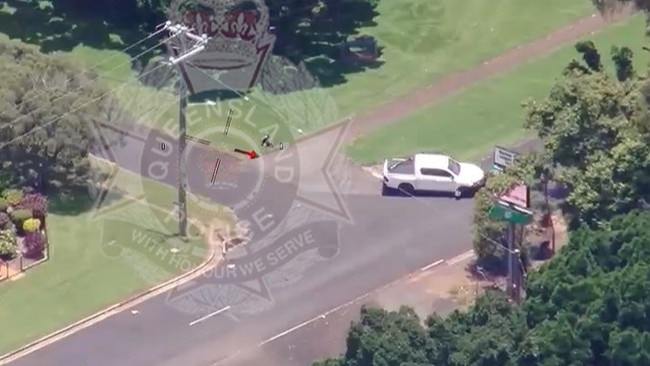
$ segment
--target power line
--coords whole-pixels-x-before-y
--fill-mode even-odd
[[[1,149],[16,141],[17,141],[37,131],[42,130],[46,127],[60,120],[66,116],[79,110],[101,99],[116,90],[122,87],[122,84],[121,84],[100,95],[81,105],[71,110],[44,124],[34,128],[18,137],[14,138],[7,142],[0,145],[0,149]],[[169,65],[162,63],[161,64],[141,75],[135,79],[139,79],[145,76],[154,72],[160,68]],[[68,95],[71,93],[67,93],[64,95]],[[168,37],[168,39],[173,37]]]
[[[58,97],[53,99],[48,102],[53,103],[59,100],[63,99],[73,94],[73,93],[81,91],[84,87],[88,87],[94,82],[101,78],[100,74],[97,77],[93,78],[86,83],[77,88],[67,91]],[[147,53],[158,47],[159,45],[164,44],[167,40],[178,36],[178,33],[176,33],[164,40],[133,57],[130,58],[128,62],[135,60]],[[28,116],[48,108],[49,107],[45,106],[44,107],[36,109],[18,117],[15,119],[5,124],[10,126],[27,117]],[[142,75],[138,76],[137,80],[138,79],[157,69],[157,67]],[[121,64],[108,71],[116,70],[124,64]],[[18,108],[29,101],[23,101],[17,106]],[[36,100],[37,96],[28,100],[31,101]],[[161,66],[166,66],[164,65],[158,65]],[[117,89],[116,88],[110,91]]]
[[[156,27],[158,30],[150,34],[146,37],[120,50],[115,54],[100,62],[96,63],[91,66],[87,68],[87,71],[94,71],[121,55],[121,53],[125,53],[134,48],[163,32],[167,29],[166,25],[170,22],[165,22],[167,23],[162,23]],[[159,44],[135,56],[130,58],[129,62],[135,60],[159,45]],[[38,97],[35,97],[21,101],[21,103],[17,105],[18,108],[24,104],[38,99]],[[67,78],[66,83],[73,82],[74,76]],[[108,71],[117,70],[122,64],[119,66],[114,68]],[[77,88],[78,90],[82,88]]]

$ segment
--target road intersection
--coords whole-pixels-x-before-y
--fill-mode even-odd
[[[346,195],[345,204],[354,221],[338,225],[338,230],[322,230],[318,240],[337,245],[336,253],[324,254],[319,246],[306,251],[299,257],[309,257],[310,252],[317,252],[304,264],[297,263],[302,258],[294,258],[273,269],[272,273],[260,273],[258,278],[247,277],[231,286],[224,285],[225,262],[209,275],[196,279],[188,289],[180,289],[172,299],[168,294],[155,297],[137,306],[137,313],[123,312],[17,360],[14,365],[67,365],[71,364],[114,365],[208,365],[233,356],[239,351],[254,347],[308,320],[437,260],[452,257],[469,249],[471,232],[467,221],[473,205],[471,200],[458,202],[448,197],[420,198],[428,203],[400,197],[381,197],[377,179],[355,167],[350,167],[352,183]],[[112,153],[117,165],[137,173],[142,173],[138,157],[143,154],[142,141],[132,137]],[[304,169],[305,181],[315,182],[300,187],[301,194],[316,202],[327,202],[330,194],[312,178],[319,169]],[[258,198],[272,213],[274,204],[283,197],[269,190]],[[190,190],[209,197],[209,192],[202,192],[204,181],[189,179]],[[188,177],[203,177],[197,165],[189,165]],[[201,149],[190,149],[189,161],[194,160]],[[175,185],[174,174],[167,174],[165,183]],[[248,170],[244,166],[242,179],[247,179]],[[311,232],[315,238],[319,228],[315,226]],[[170,166],[177,157],[169,156]]]
[[[355,220],[337,226],[329,238],[326,234],[317,240],[336,244],[336,253],[327,255],[317,246],[309,248],[302,254],[319,253],[307,265],[299,266],[295,257],[274,269],[279,275],[274,277],[263,271],[263,278],[236,284],[239,292],[223,291],[223,276],[203,276],[178,296],[160,295],[139,304],[135,312],[122,312],[16,360],[12,365],[21,366],[114,365],[151,366],[227,365],[243,353],[255,351],[260,345],[269,346],[282,337],[324,318],[329,312],[396,279],[436,262],[458,256],[470,249],[471,237],[470,217],[473,205],[471,200],[457,202],[447,197],[421,197],[417,199],[398,197],[381,197],[377,179],[355,167],[350,167],[350,186],[345,199],[347,214]],[[143,174],[141,162],[149,156],[144,153],[143,140],[133,139],[128,141],[110,158],[124,169]],[[320,167],[308,163],[301,173],[301,194],[316,202],[332,202],[331,194],[318,178],[311,184],[303,184],[319,174]],[[256,199],[273,214],[284,211],[285,207],[277,207],[284,197],[295,195],[295,187],[288,186],[276,191],[266,191]],[[222,202],[205,189],[205,173],[196,164],[189,173],[191,190],[200,195]],[[572,39],[579,38],[585,30],[605,26],[587,21],[580,29],[572,29]],[[239,179],[252,181],[260,178],[244,168]],[[203,148],[190,149],[188,160],[198,161]],[[161,181],[175,186],[175,175],[173,171]],[[431,88],[443,96],[463,86],[454,86],[451,90]],[[176,157],[168,156],[168,166],[173,167]],[[356,128],[366,132],[366,122]],[[227,273],[224,262],[219,273]],[[223,163],[228,163],[231,157],[223,156]],[[242,299],[242,289],[250,295]],[[285,267],[292,268],[294,273],[284,271]],[[207,306],[200,307],[198,297]],[[251,261],[252,269],[259,262]]]

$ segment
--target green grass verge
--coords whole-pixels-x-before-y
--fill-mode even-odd
[[[207,113],[204,106],[191,108],[203,108],[190,117],[189,134],[200,134],[206,140],[219,141],[223,138],[214,127],[224,125],[230,106],[242,111],[240,120],[247,116],[254,121],[258,129],[279,122],[289,125],[294,135],[310,134],[339,121],[344,116],[372,108],[451,72],[471,67],[481,61],[498,55],[518,45],[539,37],[589,14],[594,10],[589,0],[502,0],[494,3],[481,0],[405,0],[398,2],[381,0],[377,9],[376,26],[362,29],[360,33],[375,36],[383,50],[382,60],[384,64],[379,68],[346,75],[346,83],[327,88],[276,96],[258,91],[252,94],[250,102],[240,100],[224,102]],[[97,70],[114,86],[127,82],[114,94],[139,122],[158,127],[168,125],[170,131],[175,131],[174,122],[177,118],[177,100],[171,94],[140,86],[136,80],[127,56],[115,51],[100,51],[81,46],[71,52],[74,58],[89,66],[101,65]],[[244,122],[233,118],[233,129]],[[291,137],[280,135],[279,139],[286,140]]]
[[[147,195],[153,206],[135,202],[125,205],[126,199],[113,199],[112,206],[119,208],[98,219],[91,218],[92,212],[77,214],[72,210],[67,215],[64,208],[75,209],[86,202],[57,202],[58,211],[47,216],[51,250],[51,255],[48,261],[26,272],[24,277],[17,280],[0,283],[0,302],[6,311],[0,312],[0,326],[4,331],[0,333],[0,355],[85,317],[95,312],[184,272],[199,264],[207,253],[206,241],[198,238],[185,243],[172,236],[177,232],[177,220],[167,220],[175,193],[171,188],[150,180],[144,180],[129,172],[119,171],[115,184],[125,193],[135,196],[144,189],[155,192]],[[204,210],[189,204],[189,216],[204,222],[209,216],[202,217]],[[232,216],[222,210],[220,216],[210,213],[209,218],[220,217],[225,225],[232,223]],[[173,254],[171,248],[180,248],[180,252]],[[119,247],[104,245],[114,241]],[[192,232],[196,235],[199,231],[194,228]],[[220,208],[215,205],[215,212]]]
[[[543,98],[548,92],[562,70],[572,58],[579,58],[572,45],[563,48],[544,58],[522,66],[508,73],[478,83],[434,106],[422,109],[403,120],[377,130],[371,134],[356,141],[348,150],[349,156],[356,162],[362,164],[370,164],[382,161],[385,157],[404,156],[418,151],[435,150],[443,151],[460,159],[473,159],[484,155],[495,145],[510,145],[532,135],[523,129],[524,113],[521,103],[527,98]],[[640,15],[627,21],[614,25],[599,33],[587,38],[594,41],[600,50],[606,65],[611,68],[609,53],[612,45],[627,46],[634,50],[636,70],[644,70],[650,58],[640,47],[646,43],[644,35],[644,17]]]

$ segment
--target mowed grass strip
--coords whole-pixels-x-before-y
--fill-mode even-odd
[[[208,247],[197,226],[189,227],[194,239],[185,244],[174,236],[177,232],[177,222],[173,213],[174,189],[143,178],[121,169],[114,184],[122,190],[122,195],[113,194],[108,209],[98,218],[93,217],[94,211],[78,212],[89,209],[90,203],[84,200],[59,202],[53,202],[53,208],[47,219],[50,244],[50,260],[26,272],[25,276],[15,281],[0,282],[0,303],[5,311],[0,312],[0,355],[74,322],[187,271],[201,263],[208,253]],[[194,222],[208,223],[219,218],[225,226],[235,221],[230,213],[213,204],[214,210],[206,211],[204,201],[200,207],[189,201],[188,214]],[[144,190],[148,191],[149,204],[132,200],[123,194],[136,197]],[[179,249],[176,254],[171,248]]]
[[[590,14],[595,10],[589,0],[502,0],[495,2],[480,0],[406,0],[379,2],[374,26],[361,29],[359,33],[376,37],[382,50],[381,67],[360,72],[345,74],[345,83],[324,88],[281,95],[274,95],[256,90],[248,102],[242,99],[219,102],[221,113],[198,113],[190,119],[189,134],[204,134],[209,140],[218,141],[220,137],[214,127],[225,122],[228,110],[234,107],[242,116],[251,115],[259,129],[277,123],[289,125],[296,138],[316,132],[339,121],[349,114],[363,112],[433,81],[451,72],[466,69],[524,43],[531,41]],[[96,69],[113,87],[124,83],[114,93],[123,106],[141,123],[157,127],[172,125],[178,116],[178,100],[171,93],[143,87],[137,81],[128,57],[115,51],[101,51],[79,45],[71,54],[74,58],[88,66],[102,65]],[[323,70],[313,69],[316,74],[323,75],[323,83],[328,82]],[[278,136],[278,139],[289,140],[291,136]]]
[[[475,159],[484,155],[496,145],[510,145],[532,136],[530,131],[523,130],[524,111],[520,104],[529,98],[544,98],[564,68],[572,58],[580,58],[571,44],[542,59],[537,60],[494,78],[480,82],[434,106],[420,110],[403,120],[382,128],[354,142],[348,149],[348,154],[356,163],[363,164],[378,163],[389,157],[404,156],[420,151],[436,150],[445,152],[459,159]],[[635,67],[640,72],[644,74],[650,55],[640,49],[646,42],[644,35],[644,18],[640,15],[610,27],[588,38],[596,43],[605,64],[611,72],[613,65],[610,59],[611,46],[629,46],[635,53]]]

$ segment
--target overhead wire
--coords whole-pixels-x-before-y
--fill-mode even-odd
[[[90,72],[96,70],[103,65],[107,64],[121,53],[126,52],[167,30],[167,26],[172,22],[167,21],[157,25],[156,31],[151,33],[146,37],[122,49],[116,54],[100,62],[93,65],[89,68]],[[120,85],[86,103],[79,107],[65,113],[57,118],[31,130],[24,135],[26,135],[46,127],[68,115],[105,96],[131,82],[132,81],[123,81]],[[129,58],[129,63],[140,58],[147,53],[152,51],[178,35],[174,34],[141,52],[135,56]],[[231,88],[227,85],[219,80],[215,79],[200,68],[196,68],[218,82],[245,100],[249,100],[244,94]],[[30,112],[6,123],[3,127],[12,126],[20,120],[32,114],[45,109],[44,107]],[[83,86],[69,91],[50,101],[51,104],[81,90]],[[160,64],[154,68],[138,76],[135,81],[139,80],[166,65]],[[301,10],[310,9],[311,5],[296,9],[292,9],[287,13],[291,14]],[[22,136],[13,139],[1,145],[0,149],[20,139]],[[17,107],[38,99],[38,97],[34,97],[29,99],[22,101]],[[292,1],[286,0],[273,5],[277,8]],[[105,78],[101,74],[94,78],[90,81],[96,81],[101,78]],[[112,71],[122,67],[123,63],[109,70]],[[269,20],[278,20],[280,16],[273,17],[269,16]],[[74,77],[70,77],[68,81],[72,81]],[[90,85],[89,81],[85,86]]]
[[[116,90],[121,88],[123,85],[121,84],[105,92],[85,103],[71,110],[66,112],[54,119],[34,128],[18,137],[11,139],[11,140],[0,145],[0,149],[4,148],[12,143],[21,139],[28,135],[32,134],[37,131],[42,130],[48,126],[81,109],[103,98],[111,93]],[[138,76],[136,79],[141,79],[147,75],[152,73],[161,68],[169,65],[162,63],[157,66]]]
[[[156,28],[158,29],[155,32],[151,33],[146,37],[118,51],[114,54],[100,62],[95,63],[87,68],[88,71],[94,71],[98,69],[102,66],[110,62],[117,57],[121,56],[121,53],[125,53],[129,51],[143,43],[158,35],[166,30],[166,28],[160,26],[167,24],[167,22],[159,24]],[[38,99],[38,97],[34,97],[22,101],[18,104],[18,108],[19,107],[24,104]],[[130,58],[129,62],[140,57],[151,49],[150,47],[146,52],[137,55]],[[71,76],[72,77],[67,78],[66,83],[72,82],[75,77]],[[117,68],[121,67],[122,64],[119,66],[109,70],[110,71],[116,70]]]
[[[97,77],[93,78],[79,87],[72,90],[67,91],[61,95],[49,101],[49,103],[54,103],[71,95],[76,92],[81,91],[84,87],[88,87],[91,83],[96,81],[102,77],[99,74]],[[172,35],[154,45],[141,52],[135,56],[131,57],[128,62],[130,64],[134,60],[136,60],[163,44],[167,41],[177,36],[178,35]],[[18,117],[13,120],[6,123],[4,127],[11,126],[30,115],[49,108],[46,106],[36,109]],[[21,102],[17,107],[19,108],[21,106],[25,103],[38,99],[37,96],[26,101]],[[116,70],[122,67],[125,63],[122,63],[109,70],[110,71]],[[140,75],[137,79],[142,77],[145,75]],[[120,88],[123,84],[127,83],[121,83]]]

